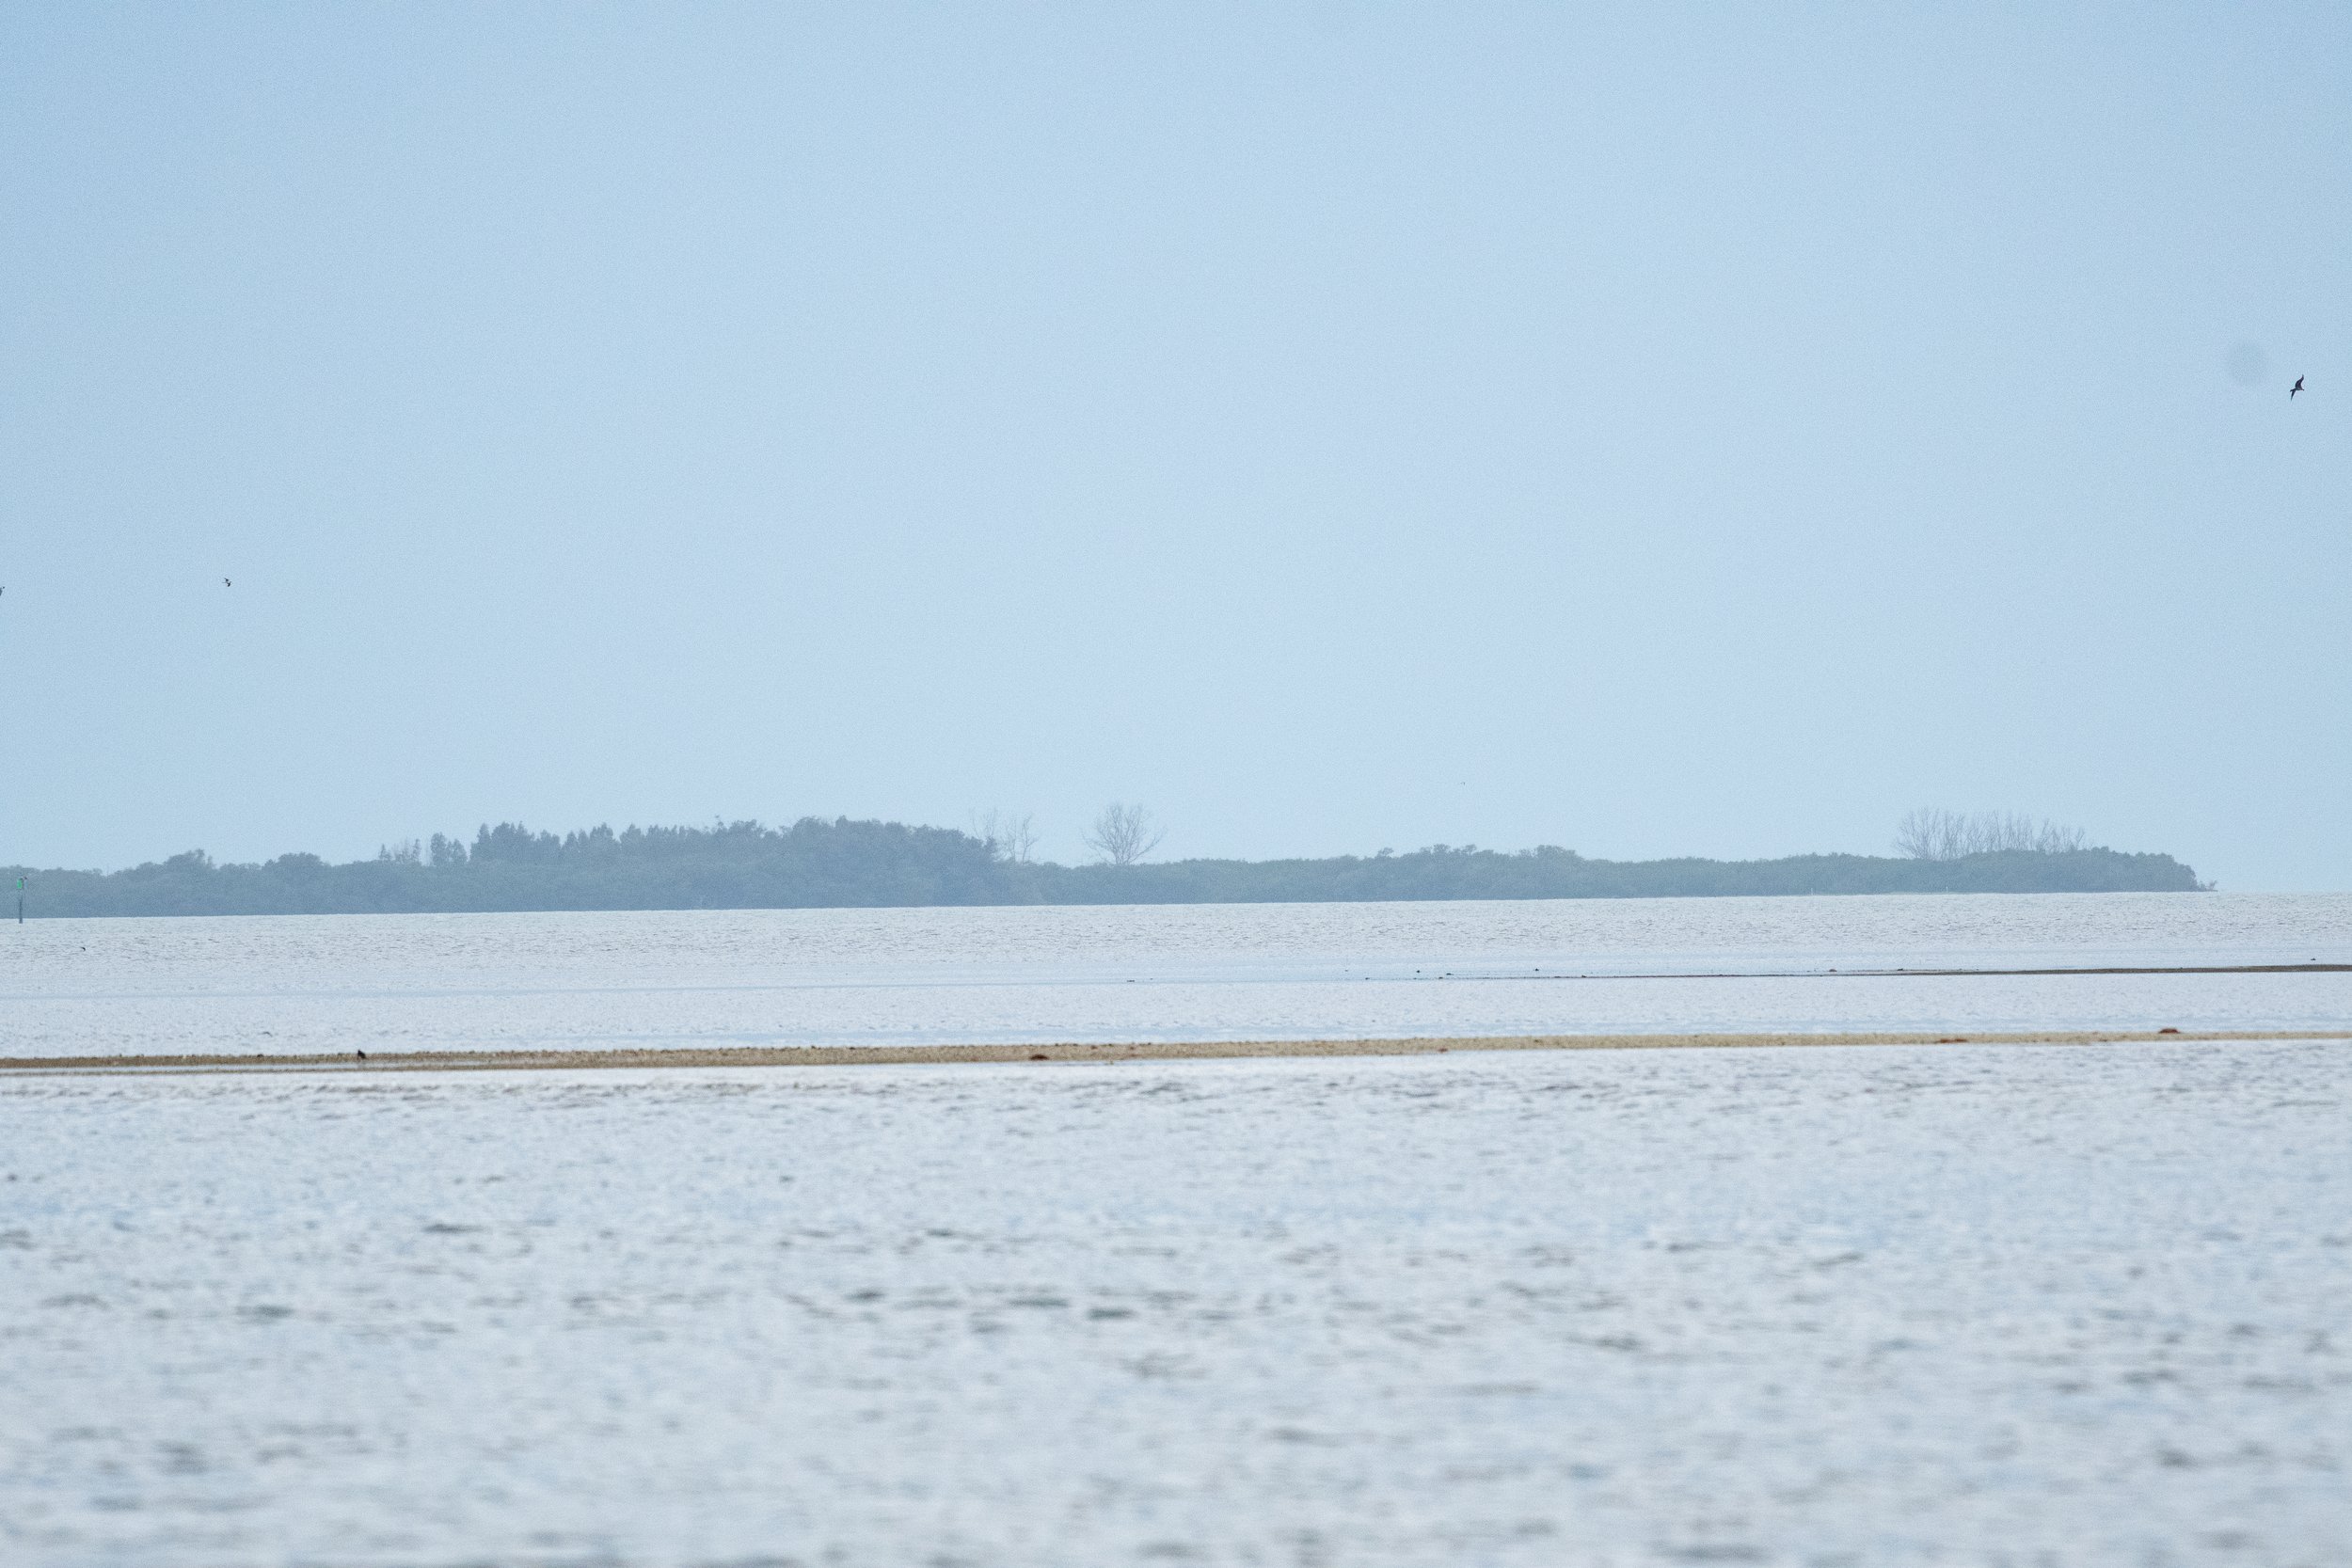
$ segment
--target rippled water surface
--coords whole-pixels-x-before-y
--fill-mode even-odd
[[[399,1076],[11,1076],[0,1087],[0,1561],[34,1564],[2336,1564],[2352,1559],[2352,1046],[2186,1043],[2154,1046],[1770,1049],[1063,1066]]]
[[[1786,898],[51,921],[0,928],[0,1056],[1057,1040],[1111,1041],[1550,1033],[2153,1028],[2332,1028],[2352,1020],[2352,974],[1857,976],[1829,970],[2352,962],[2352,895],[2106,895]]]
[[[586,1072],[0,1075],[0,1564],[717,1567],[722,1564],[1986,1564],[2343,1563],[2352,1544],[2352,1042],[2201,1042],[2199,1028],[2352,1029],[2352,976],[2328,974],[1851,975],[1854,969],[2235,965],[2352,960],[2352,898],[2130,895],[47,922],[0,934],[0,1056],[741,1043],[1223,1038],[1613,1031],[2187,1027],[2180,1044],[1495,1053],[1375,1059]]]

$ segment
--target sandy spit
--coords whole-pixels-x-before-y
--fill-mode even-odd
[[[2345,1031],[2138,1032],[1979,1034],[1967,1037],[1912,1033],[1599,1035],[1179,1042],[917,1045],[382,1053],[339,1056],[268,1053],[63,1057],[0,1057],[0,1075],[157,1074],[253,1071],[414,1072],[994,1064],[1055,1064],[1208,1059],[1414,1055],[1458,1052],[1716,1049],[1790,1047],[1985,1045],[2090,1046],[2193,1039],[2201,1042],[2346,1039]]]

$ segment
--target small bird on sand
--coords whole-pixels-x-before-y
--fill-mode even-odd
[[[2299,376],[2290,389],[2290,400],[2305,388],[2305,381],[2304,377]]]

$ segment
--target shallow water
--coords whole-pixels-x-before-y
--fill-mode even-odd
[[[1827,970],[2352,962],[2352,895],[2098,895],[737,911],[48,921],[0,928],[0,1056],[817,1044],[1158,1040],[1592,1033],[2334,1028],[2352,1021],[2352,974],[1854,976]]]
[[[2351,1043],[1707,1052],[755,1072],[0,1079],[0,1558],[37,1564],[1407,1563],[2335,1563],[2348,1548],[2352,1282]],[[594,1046],[1860,1029],[2352,1028],[2352,975],[1855,976],[1829,970],[2312,962],[2352,960],[2352,897],[2115,895],[45,922],[0,935],[0,1055]]]
[[[9,1078],[0,1089],[0,1560],[36,1564],[1394,1563],[2339,1564],[2352,1552],[2352,1044],[1686,1051],[1054,1067],[328,1078]]]

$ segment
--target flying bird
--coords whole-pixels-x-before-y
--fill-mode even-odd
[[[232,586],[230,578],[226,577],[223,578],[224,587]]]
[[[2299,376],[2290,389],[2290,400],[2305,388],[2304,377]]]

